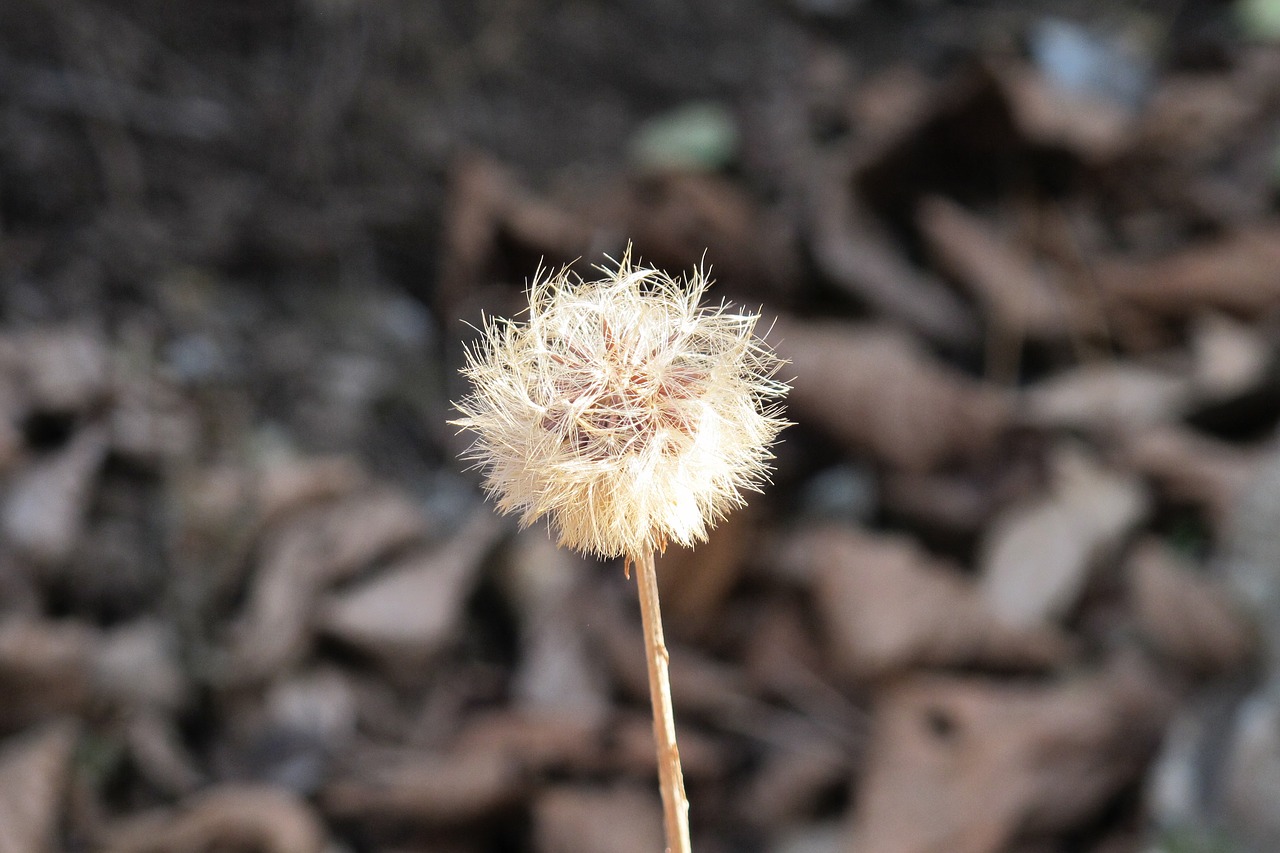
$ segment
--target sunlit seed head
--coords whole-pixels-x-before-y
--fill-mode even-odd
[[[686,545],[705,540],[709,528],[766,479],[773,441],[787,424],[776,401],[788,388],[774,377],[782,363],[755,333],[759,314],[736,313],[726,305],[698,305],[709,283],[700,271],[682,280],[631,263],[629,251],[614,269],[600,268],[603,278],[587,282],[567,268],[553,275],[537,275],[529,289],[529,310],[524,320],[488,319],[462,370],[472,383],[471,392],[455,405],[462,417],[452,422],[476,434],[466,455],[485,473],[485,484],[503,512],[518,513],[523,525],[550,516],[562,544],[599,556],[638,555],[672,541]]]

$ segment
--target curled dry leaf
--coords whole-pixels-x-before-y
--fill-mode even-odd
[[[916,218],[924,236],[942,266],[967,287],[982,307],[987,321],[1002,333],[1038,339],[1060,339],[1069,332],[1067,297],[1024,250],[1002,237],[984,220],[945,198],[935,196],[922,200]]]
[[[1128,562],[1136,620],[1141,633],[1164,656],[1194,675],[1222,674],[1241,667],[1255,650],[1256,638],[1253,630],[1219,585],[1203,575],[1198,575],[1188,561],[1157,540],[1145,540],[1136,547]]]
[[[88,507],[93,484],[108,450],[106,433],[97,427],[81,430],[67,446],[54,455],[35,463],[16,478],[5,501],[0,520],[5,536],[27,555],[42,563],[60,563],[70,557],[77,543]]]
[[[287,791],[269,786],[231,784],[207,791],[175,810],[146,815],[125,822],[109,830],[102,849],[108,853],[165,853],[182,850],[187,851],[248,848],[268,853],[321,853],[326,844],[326,833],[320,819],[306,803]]]
[[[49,724],[38,731],[10,740],[0,753],[0,853],[44,853],[58,848],[54,838],[76,738],[76,725],[66,722]]]
[[[1112,298],[1134,307],[1173,317],[1188,317],[1206,310],[1222,311],[1242,317],[1255,318],[1280,306],[1280,276],[1275,275],[1280,266],[1280,227],[1270,224],[1233,232],[1219,239],[1180,250],[1162,258],[1149,261],[1113,261],[1098,267],[1099,280]]]
[[[788,406],[795,419],[819,426],[858,452],[868,453],[892,465],[914,471],[927,471],[953,460],[991,452],[1010,419],[1010,402],[1000,391],[973,380],[933,360],[909,338],[886,328],[829,323],[778,322],[770,336],[781,356],[791,362],[787,369],[795,378]]]
[[[419,668],[435,654],[460,626],[463,605],[475,582],[483,558],[501,529],[492,514],[481,512],[443,548],[406,557],[380,573],[328,598],[320,607],[319,624],[326,633],[374,655],[392,667]]]
[[[261,565],[250,592],[248,605],[231,651],[233,666],[226,675],[233,680],[257,679],[270,674],[301,652],[306,643],[315,599],[327,586],[368,566],[374,560],[420,539],[427,525],[420,510],[401,495],[390,491],[355,495],[296,516],[271,533],[263,544]]]
[[[1096,817],[1118,792],[1138,778],[1157,745],[1171,703],[1146,674],[1124,670],[1061,686],[1029,686],[939,677],[914,679],[884,692],[877,704],[866,771],[860,786],[848,849],[881,853],[1000,853],[1009,849],[1012,841],[1076,829]]]
[[[658,800],[649,792],[626,788],[599,789],[574,787],[551,787],[539,796],[533,806],[535,848],[543,853],[648,853],[661,848],[663,838],[661,809]]]
[[[1031,626],[1064,616],[1077,602],[1096,560],[1117,547],[1146,514],[1150,506],[1147,492],[1136,478],[1112,472],[1075,447],[1063,447],[1056,454],[1050,495],[1010,507],[993,522],[979,554],[981,593],[996,615],[1011,625]]]
[[[799,548],[813,575],[815,601],[838,668],[856,678],[878,678],[922,666],[984,666],[1042,668],[1062,661],[1067,653],[1066,640],[1055,630],[1037,627],[1023,628],[1002,623],[968,580],[950,568],[934,560],[908,540],[897,537],[876,536],[845,529],[832,528],[802,533]]]

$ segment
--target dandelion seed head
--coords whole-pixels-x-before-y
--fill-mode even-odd
[[[787,423],[777,402],[788,388],[774,377],[782,362],[754,332],[760,315],[734,311],[728,304],[700,305],[709,282],[700,270],[679,280],[654,269],[632,264],[629,251],[613,269],[600,268],[601,279],[586,281],[568,269],[536,276],[528,290],[529,310],[521,319],[487,318],[478,343],[468,351],[464,370],[472,389],[456,406],[462,417],[452,422],[476,434],[466,456],[484,472],[485,485],[501,511],[517,514],[524,525],[548,516],[562,544],[596,556],[638,555],[673,542],[689,546],[706,539],[707,531],[767,478],[772,443]]]

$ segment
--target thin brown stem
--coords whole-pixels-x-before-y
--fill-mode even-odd
[[[688,819],[688,807],[676,738],[669,677],[669,657],[663,637],[654,555],[650,551],[631,557],[637,568],[637,582],[644,634],[657,754],[657,762],[664,816],[668,853],[691,853]]]

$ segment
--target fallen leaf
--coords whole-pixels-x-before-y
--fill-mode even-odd
[[[67,722],[48,724],[36,732],[8,740],[0,754],[0,853],[45,853],[59,848],[55,836],[73,751],[77,737],[75,725]]]
[[[368,567],[372,561],[419,540],[427,527],[422,511],[396,492],[373,492],[351,496],[295,516],[267,536],[261,548],[261,564],[254,579],[245,612],[235,634],[227,677],[235,682],[263,678],[303,652],[310,631],[312,611],[317,598],[329,585]]]
[[[557,786],[546,789],[534,802],[533,813],[535,848],[542,853],[650,853],[661,848],[663,839],[661,804],[652,791],[617,787],[606,789]]]
[[[1063,661],[1067,652],[1066,640],[1053,629],[1015,627],[1001,622],[968,579],[932,558],[905,538],[872,535],[846,529],[829,528],[801,533],[799,549],[812,573],[814,598],[837,668],[856,679],[876,679],[921,666],[979,666],[1041,668]]]
[[[999,332],[1040,340],[1061,340],[1070,330],[1067,296],[1024,249],[1001,236],[984,220],[945,198],[934,196],[921,201],[916,215],[921,231],[942,267],[967,287],[982,307],[986,320]]]
[[[243,784],[229,784],[200,793],[178,808],[128,819],[108,831],[102,849],[110,853],[168,853],[172,851],[189,851],[248,848],[268,853],[321,853],[326,844],[326,832],[319,818],[305,802],[287,791],[267,786]]]
[[[1172,317],[1188,317],[1207,311],[1219,311],[1245,318],[1256,318],[1280,305],[1280,277],[1275,274],[1280,265],[1280,227],[1269,224],[1235,231],[1217,239],[1196,244],[1150,261],[1117,260],[1098,265],[1097,276],[1111,298],[1137,308]]]
[[[1239,669],[1256,650],[1256,637],[1251,627],[1220,586],[1204,575],[1195,573],[1191,563],[1158,541],[1149,539],[1139,543],[1127,561],[1135,616],[1140,632],[1162,655],[1194,675],[1219,675]]]
[[[1171,703],[1146,674],[1115,672],[1059,686],[1034,686],[945,677],[918,677],[885,691],[877,701],[866,769],[860,785],[847,849],[883,853],[1004,853],[1014,840],[1075,830],[1095,819],[1114,797],[1139,778],[1155,750]]]
[[[951,346],[963,345],[977,338],[977,325],[964,304],[937,278],[913,266],[850,196],[850,183],[845,175],[828,170],[813,177],[810,193],[812,253],[819,269],[828,279],[884,318],[919,333],[927,339]]]
[[[1029,627],[1061,618],[1075,605],[1096,562],[1119,544],[1149,511],[1149,497],[1138,479],[1108,470],[1079,449],[1065,446],[1055,454],[1050,495],[1012,506],[994,520],[980,549],[980,592],[998,618],[1011,625]]]
[[[1033,425],[1102,430],[1120,427],[1130,428],[1171,421],[1183,413],[1193,401],[1194,380],[1184,372],[1165,370],[1126,361],[1104,364],[1091,364],[1061,372],[1030,387],[1023,394],[1023,417]]]
[[[50,621],[21,616],[9,616],[0,622],[0,686],[6,699],[0,706],[0,729],[11,730],[54,715],[81,710],[91,698],[91,654],[97,639],[95,632],[79,622]]]
[[[1002,393],[934,361],[909,338],[885,328],[840,324],[779,321],[769,336],[781,356],[791,361],[788,369],[795,377],[787,405],[795,418],[824,429],[856,452],[866,453],[897,467],[913,471],[928,471],[946,463],[991,453],[1010,419],[1010,402]]]
[[[1127,464],[1136,472],[1152,480],[1167,497],[1202,509],[1218,530],[1225,531],[1231,522],[1238,499],[1253,478],[1264,452],[1226,443],[1173,424],[1137,430],[1123,436],[1121,446]]]
[[[484,818],[518,801],[528,787],[516,762],[487,747],[481,746],[475,749],[427,756],[419,750],[375,750],[366,755],[354,755],[352,768],[342,777],[326,786],[320,793],[320,803],[325,813],[339,820],[382,821],[405,821],[422,825],[454,825]]]
[[[490,514],[482,511],[442,549],[411,555],[373,576],[324,600],[319,607],[319,624],[324,632],[375,656],[392,667],[421,668],[434,656],[460,625],[463,605],[476,579],[484,555],[501,529]]]

